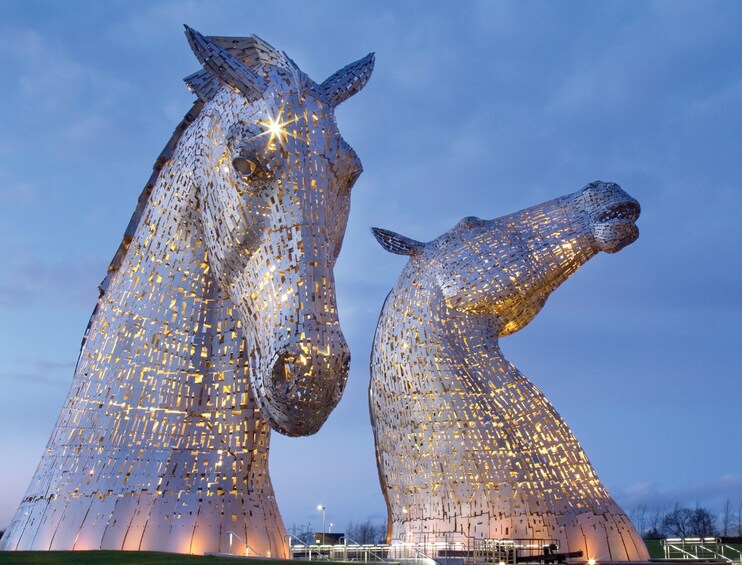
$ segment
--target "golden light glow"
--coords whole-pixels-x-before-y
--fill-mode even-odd
[[[586,557],[600,555],[613,562],[648,559],[641,537],[603,487],[573,433],[542,393],[503,356],[498,339],[525,327],[542,309],[546,297],[597,252],[588,220],[610,200],[629,198],[615,188],[597,183],[582,190],[485,223],[487,229],[470,231],[457,227],[427,245],[386,230],[373,231],[381,246],[393,253],[413,256],[386,300],[376,329],[371,360],[370,405],[381,485],[390,511],[389,539],[415,543],[468,543],[472,540],[554,540],[554,550],[564,554],[579,551]],[[500,561],[494,545],[482,545],[482,551],[491,551],[491,564]],[[501,546],[502,552],[521,551],[524,558],[530,549]],[[597,532],[587,540],[587,524]],[[540,555],[545,545],[536,544],[535,549]]]
[[[259,135],[269,135],[268,145],[273,144],[276,139],[281,143],[287,141],[289,136],[295,137],[295,133],[287,131],[286,126],[296,121],[296,117],[285,121],[282,118],[284,110],[282,108],[276,117],[269,116],[266,120],[257,122],[267,130]]]
[[[201,99],[171,136],[139,201],[125,237],[108,270],[83,340],[71,390],[35,475],[11,525],[0,540],[0,550],[96,549],[145,550],[183,553],[243,552],[252,556],[287,557],[284,528],[269,478],[268,455],[271,428],[281,426],[295,436],[317,432],[339,399],[347,377],[347,348],[337,321],[331,265],[324,259],[341,246],[349,201],[318,185],[349,189],[348,166],[357,160],[351,149],[321,127],[308,128],[289,125],[310,115],[334,128],[332,108],[362,88],[373,67],[373,56],[332,75],[332,87],[319,85],[324,103],[303,97],[303,81],[286,80],[300,71],[282,55],[257,37],[207,39],[188,28],[189,41],[217,54],[228,48],[243,63],[255,53],[273,69],[257,78],[249,68],[219,55],[189,84]],[[290,385],[272,381],[279,357]],[[275,151],[275,146],[301,134],[301,143]],[[314,367],[315,346],[322,343],[323,362]],[[300,229],[317,234],[317,238],[294,237]],[[269,205],[241,196],[259,193]],[[282,197],[284,186],[294,187],[291,197]],[[229,85],[216,97],[213,86]],[[295,305],[296,288],[306,291]],[[313,166],[307,155],[329,167]],[[281,103],[265,111],[273,99]],[[218,190],[227,184],[237,190]]]

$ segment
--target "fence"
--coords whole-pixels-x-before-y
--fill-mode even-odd
[[[702,538],[695,537],[693,538],[668,538],[662,541],[665,559],[702,559],[721,560],[729,563],[742,562],[742,551],[727,544],[722,543],[721,539],[712,537]]]

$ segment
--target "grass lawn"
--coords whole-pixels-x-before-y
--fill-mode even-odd
[[[664,549],[662,544],[662,540],[644,540],[645,544],[647,547],[651,559],[664,559]],[[725,554],[733,559],[738,560],[740,556],[733,552],[725,551]],[[738,551],[742,553],[742,545],[738,544],[724,544],[734,548]]]
[[[646,545],[649,553],[649,559],[661,559],[665,557],[665,551],[662,545],[662,540],[644,540],[644,545]]]
[[[0,552],[0,565],[171,565],[226,564],[236,564],[240,562],[230,558],[221,558],[149,552],[95,551],[20,551],[16,552]],[[275,565],[276,561],[250,559],[250,565]]]
[[[0,565],[182,565],[210,565],[235,565],[246,562],[226,557],[222,558],[149,552],[95,551],[19,551],[17,552],[0,552]],[[645,540],[651,559],[662,559],[665,554],[660,540]],[[276,565],[278,560],[264,560],[253,558],[248,561],[249,565]],[[733,546],[742,551],[742,544]],[[334,565],[329,562],[323,561],[323,565]]]
[[[215,559],[196,556],[149,552],[93,551],[20,551],[16,552],[0,552],[0,565],[96,565],[100,564],[111,565],[166,565],[193,564],[204,563],[206,559],[214,563]],[[220,558],[218,562],[224,562]]]
[[[664,558],[664,549],[660,540],[652,539],[654,540],[644,540],[646,546],[651,559],[659,559]]]
[[[0,565],[182,565],[237,565],[242,562],[251,565],[277,565],[278,560],[265,560],[257,558],[251,558],[247,561],[228,557],[200,556],[153,552],[119,551],[16,551],[8,552],[0,551]],[[322,561],[323,565],[339,565],[332,562]],[[307,563],[287,560],[282,563]]]

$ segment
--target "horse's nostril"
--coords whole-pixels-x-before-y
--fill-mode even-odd
[[[272,387],[278,396],[287,396],[297,376],[298,372],[296,365],[296,360],[292,354],[285,353],[279,355],[273,366],[272,373]]]
[[[302,405],[327,402],[330,398],[334,399],[342,393],[343,384],[349,368],[350,354],[347,347],[341,347],[339,351],[333,351],[329,354],[323,351],[312,356],[304,353],[298,354],[291,351],[285,351],[276,355],[271,371],[270,383],[267,383],[271,390],[270,396],[276,400],[281,399],[288,405],[298,408],[297,402]]]
[[[350,358],[350,352],[344,337],[338,332],[320,344],[316,342],[287,343],[271,356],[272,362],[263,374],[263,378],[257,378],[255,384],[257,401],[263,415],[274,429],[287,436],[303,436],[313,434],[320,428],[341,398],[347,381]]]

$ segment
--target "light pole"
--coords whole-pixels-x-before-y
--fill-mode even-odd
[[[326,510],[325,506],[321,504],[317,506],[317,510],[321,510],[322,512],[322,543],[324,546],[325,542],[325,528]]]

